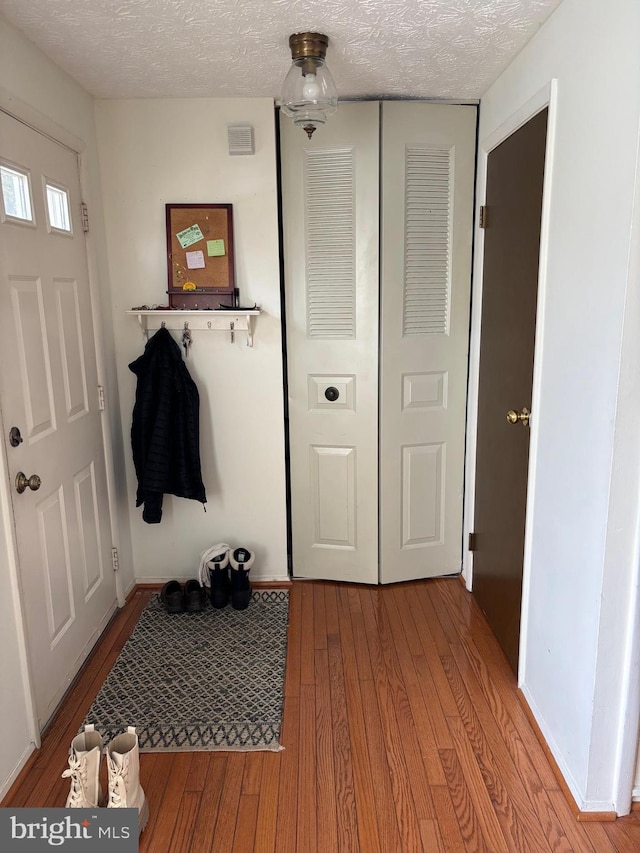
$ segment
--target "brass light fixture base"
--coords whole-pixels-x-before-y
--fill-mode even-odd
[[[329,41],[328,37],[322,34],[310,32],[304,32],[290,35],[289,44],[291,51],[293,60],[308,58],[314,58],[325,59]]]

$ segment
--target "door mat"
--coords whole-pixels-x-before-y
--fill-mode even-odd
[[[150,600],[92,705],[84,722],[94,724],[106,743],[129,726],[136,726],[141,752],[172,751],[279,750],[288,621],[288,590],[260,590],[254,591],[247,610],[237,611],[230,606],[217,610],[208,603],[206,609],[198,613],[167,614],[158,596]]]

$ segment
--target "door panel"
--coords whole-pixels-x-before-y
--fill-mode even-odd
[[[377,505],[378,303],[378,103],[343,104],[330,123],[310,139],[281,115],[281,144],[289,409],[293,576],[376,583],[378,559]]]
[[[384,583],[455,573],[461,570],[462,508],[469,313],[476,109],[464,106],[390,102],[382,107],[382,202],[380,424],[380,581]]]
[[[55,280],[54,287],[57,298],[56,302],[61,356],[62,373],[66,405],[66,415],[69,420],[84,416],[89,414],[86,380],[86,369],[83,344],[77,281]]]
[[[529,121],[489,154],[487,166],[487,224],[484,237],[484,250],[474,527],[476,541],[473,559],[473,592],[515,671],[518,663],[529,443],[529,427],[520,422],[510,424],[505,416],[509,410],[531,409],[543,181],[546,141],[547,109]]]
[[[10,473],[22,597],[36,710],[41,727],[45,724],[97,638],[116,602],[115,580],[110,557],[111,540],[101,417],[97,397],[97,374],[85,239],[81,227],[81,202],[77,155],[0,111],[0,163],[16,165],[30,179],[34,222],[19,222],[5,215],[0,223],[0,383],[5,440],[11,426],[18,426],[24,441],[16,447],[5,444]],[[69,201],[70,229],[54,228],[48,224],[44,178],[65,190]],[[41,487],[18,494],[13,485],[18,472],[41,477]]]
[[[419,445],[402,448],[403,459],[402,470],[402,548],[417,548],[434,543],[442,543],[443,495],[442,492],[444,444]]]
[[[356,510],[355,503],[356,447],[327,447],[311,446],[310,452],[311,486],[313,523],[314,529],[314,545],[355,550],[356,546]]]

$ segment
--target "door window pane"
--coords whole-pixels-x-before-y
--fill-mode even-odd
[[[33,221],[28,174],[5,165],[0,165],[0,170],[4,216],[31,222]]]
[[[64,188],[46,183],[46,196],[49,224],[50,228],[71,233],[71,222],[70,218],[68,193]]]

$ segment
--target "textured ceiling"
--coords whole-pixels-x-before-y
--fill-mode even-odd
[[[287,41],[290,33],[311,30],[327,34],[331,40],[327,59],[341,98],[360,97],[479,98],[557,6],[561,0],[0,0],[0,12],[86,89],[99,98],[277,96],[291,59]]]

